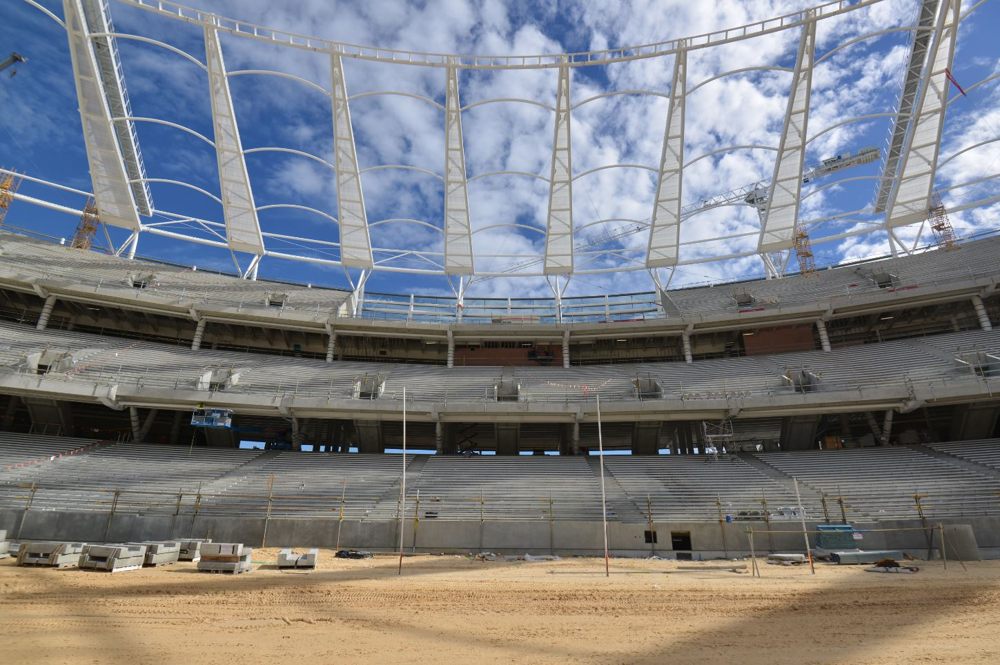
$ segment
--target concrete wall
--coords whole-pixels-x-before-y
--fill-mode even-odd
[[[94,542],[114,542],[192,537],[208,537],[221,542],[240,542],[259,547],[264,539],[265,520],[261,518],[116,514],[110,521],[107,513],[78,512],[21,511],[0,509],[0,529],[6,529],[11,540],[60,540]],[[601,523],[585,521],[521,522],[438,521],[424,519],[415,526],[410,519],[404,524],[403,543],[406,551],[441,552],[468,552],[584,554],[599,555],[604,551]],[[656,522],[657,544],[645,544],[646,524],[608,523],[609,548],[615,556],[675,556],[671,546],[671,532],[689,532],[694,560],[749,554],[748,529],[753,528],[756,552],[781,551],[800,552],[805,549],[798,522],[775,522],[769,527],[761,522],[745,522],[721,525],[713,522]],[[266,542],[267,546],[336,547],[372,550],[395,550],[400,542],[397,521],[344,521],[322,518],[305,519],[273,518],[267,522]],[[860,545],[863,549],[902,549],[921,559],[927,555],[928,539],[918,520],[896,520],[856,526],[861,530],[905,528],[909,531],[868,531]],[[1000,518],[947,519],[946,523],[971,525],[985,557],[1000,557]],[[933,547],[936,551],[939,541],[935,533]],[[815,546],[815,535],[809,537]]]

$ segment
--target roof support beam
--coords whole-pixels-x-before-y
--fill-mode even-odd
[[[923,77],[923,85],[915,105],[916,111],[902,156],[902,164],[898,180],[888,200],[886,226],[892,228],[924,220],[928,216],[938,159],[949,88],[948,74],[954,57],[961,5],[960,0],[944,0],[940,6],[933,43],[928,54],[927,68]]]
[[[686,82],[686,51],[681,50],[675,55],[673,76],[658,175],[656,194],[649,239],[646,264],[648,268],[670,267],[677,265],[681,211],[684,152],[684,137]]]
[[[565,63],[559,67],[556,111],[555,111],[553,150],[550,175],[550,195],[548,209],[544,275],[573,273],[572,173],[571,160],[570,67]]]
[[[132,114],[123,76],[115,38],[109,35],[115,32],[111,19],[108,0],[84,0],[83,9],[103,86],[104,92],[113,118],[117,118],[114,127],[138,212],[142,216],[151,216],[153,207],[134,123],[130,118]]]
[[[116,133],[112,114],[108,102],[83,9],[82,0],[63,0],[64,14],[84,139],[95,200],[102,223],[135,231],[140,229],[139,215]]]
[[[805,154],[812,72],[814,61],[816,22],[813,18],[803,26],[786,113],[784,128],[777,156],[768,199],[767,208],[763,217],[758,249],[759,253],[772,252],[790,249],[793,245],[798,215]]]
[[[374,267],[367,219],[346,87],[346,83],[341,56],[337,53],[332,53],[331,60],[333,127],[339,233],[342,266],[369,269]]]
[[[204,33],[208,79],[221,194],[228,247],[233,251],[248,252],[258,256],[265,252],[255,204],[244,157],[241,140],[226,73],[222,50],[217,30],[214,25],[205,25]]]
[[[919,12],[918,27],[913,36],[910,58],[905,77],[892,133],[887,150],[873,212],[884,213],[897,172],[905,138],[910,125],[914,104],[919,88],[929,43],[932,36],[938,7],[940,0],[923,0]]]
[[[470,275],[474,273],[469,202],[467,188],[467,174],[464,149],[461,108],[459,92],[458,67],[450,66],[447,70],[445,114],[446,126],[446,151],[444,177],[445,199],[445,270],[447,274],[460,275]]]

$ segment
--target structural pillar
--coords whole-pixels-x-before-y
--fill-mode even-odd
[[[816,321],[816,326],[822,349],[825,352],[831,352],[831,347],[830,342],[826,326],[824,321],[821,319]]]
[[[54,295],[50,295],[45,299],[43,307],[36,325],[36,330],[45,330],[57,300]]]
[[[207,321],[206,319],[198,319],[197,325],[192,342],[191,350],[196,350],[200,349]]]
[[[455,349],[453,332],[450,329],[447,333],[447,367],[451,369],[454,365],[454,355]]]
[[[440,455],[444,453],[443,440],[443,431],[444,427],[442,422],[439,418],[435,423],[435,442],[437,455]]]
[[[334,359],[335,355],[336,347],[336,333],[331,331],[328,336],[328,339],[326,355],[326,363],[332,363]]]
[[[578,420],[576,420],[572,423],[571,444],[571,451],[573,456],[580,455],[580,424]]]
[[[976,295],[971,298],[971,300],[981,326],[984,331],[992,331],[992,325],[987,312],[980,296]]]
[[[690,334],[687,332],[682,332],[682,343],[685,362],[689,364],[693,364],[693,359],[690,340]]]
[[[889,443],[892,427],[893,417],[894,411],[891,409],[887,409],[885,413],[880,440],[880,446],[887,446]]]
[[[142,435],[139,415],[137,407],[129,407],[129,413],[132,436],[132,440],[135,442],[141,441]]]
[[[180,429],[183,412],[179,411],[175,412],[171,426],[169,442],[172,445],[177,445],[178,442]]]
[[[565,330],[563,334],[562,347],[562,351],[563,367],[567,369],[570,367],[570,359],[569,338],[570,334],[568,330]]]

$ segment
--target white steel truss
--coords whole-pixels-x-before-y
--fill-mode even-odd
[[[761,254],[790,249],[793,245],[798,216],[804,164],[815,44],[816,24],[814,19],[803,26],[786,113],[784,128],[777,156],[766,210],[763,217],[758,249]]]
[[[265,252],[257,212],[246,166],[239,131],[227,78],[221,45],[216,28],[211,25],[205,25],[204,32],[207,68],[221,196],[228,245],[231,250],[260,255]]]
[[[950,83],[948,76],[954,56],[961,4],[960,0],[944,0],[940,6],[934,39],[928,55],[927,67],[923,77],[924,83],[915,106],[916,111],[903,154],[900,174],[887,205],[886,227],[891,228],[925,220],[929,213]]]
[[[940,0],[923,0],[920,7],[917,28],[913,36],[911,51],[891,136],[888,144],[878,191],[873,209],[873,213],[884,213],[896,176],[907,130],[911,126],[912,112],[921,81],[928,48],[934,29],[937,12]]]
[[[445,202],[445,270],[447,274],[460,275],[473,275],[474,270],[467,177],[462,126],[462,115],[459,91],[458,68],[450,66],[447,70],[445,114],[446,149],[444,178]]]
[[[84,0],[83,8],[105,95],[115,123],[114,127],[137,209],[141,216],[146,217],[152,215],[152,199],[146,179],[146,175],[134,123],[131,119],[131,109],[124,81],[122,67],[117,48],[108,0]]]
[[[342,60],[340,54],[332,54],[331,59],[333,129],[336,177],[336,189],[341,257],[341,264],[347,267],[371,269],[374,264],[355,143]]]
[[[548,207],[544,275],[573,273],[573,233],[572,198],[570,70],[567,64],[559,69],[554,129],[553,148],[550,175],[550,193]]]
[[[649,238],[646,266],[650,268],[669,267],[676,266],[678,259],[679,233],[682,213],[681,206],[682,197],[686,84],[687,57],[685,51],[681,50],[675,56],[673,75],[658,175],[656,193]]]
[[[65,23],[73,69],[83,133],[93,187],[93,193],[102,223],[135,231],[140,229],[139,215],[116,133],[112,114],[105,91],[85,16],[82,0],[63,0]]]

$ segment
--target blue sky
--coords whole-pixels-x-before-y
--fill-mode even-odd
[[[466,0],[415,3],[242,0],[188,0],[191,6],[277,28],[361,44],[460,53],[553,53],[653,42],[739,25],[809,7],[816,1],[716,2],[477,2]],[[0,81],[0,165],[84,190],[90,189],[66,41],[62,28],[22,0],[2,0],[0,51],[17,50],[30,58],[16,78]],[[351,107],[361,167],[404,164],[416,168],[372,170],[362,176],[373,245],[439,252],[443,199],[441,180],[414,169],[442,172],[444,114],[432,105],[402,96],[361,96]],[[755,72],[718,80],[689,95],[685,151],[689,159],[719,148],[740,144],[777,145],[791,76],[786,72]],[[909,33],[895,32],[837,51],[814,72],[810,137],[846,117],[893,111],[908,53]],[[271,77],[244,75],[229,79],[244,147],[292,147],[332,161],[331,115],[327,97],[300,84]],[[627,95],[594,100],[573,109],[573,169],[577,173],[607,164],[658,165],[666,106],[662,96]],[[488,175],[469,183],[476,253],[509,255],[507,265],[522,263],[542,252],[548,185],[537,178]],[[552,112],[527,104],[487,104],[463,113],[468,176],[505,170],[548,176],[552,135]],[[134,114],[175,122],[212,137],[205,73],[180,57],[142,42],[118,41]],[[651,172],[635,168],[602,170],[573,183],[577,242],[591,242],[651,213],[655,185]],[[246,157],[257,205],[298,204],[336,215],[333,175],[313,161],[285,154],[255,153]],[[213,148],[178,130],[149,123],[136,124],[149,177],[182,180],[217,195],[218,182]],[[771,176],[774,151],[744,148],[700,160],[685,172],[685,199],[691,202]],[[726,207],[692,217],[682,228],[682,241],[706,240],[682,249],[682,258],[736,253],[756,242],[757,214],[748,207]],[[798,35],[793,31],[690,54],[688,88],[722,71],[756,65],[792,66]],[[979,86],[950,106],[942,150],[943,159],[977,142],[1000,137],[1000,80]],[[873,180],[857,180],[821,190],[804,199],[800,220],[832,219],[809,227],[814,238],[871,227],[877,217],[846,213],[864,208],[873,198]],[[329,61],[323,56],[224,35],[223,46],[228,70],[269,69],[293,73],[329,89]],[[953,74],[966,88],[1000,70],[994,27],[1000,24],[1000,1],[988,0],[963,21]],[[573,103],[613,90],[670,90],[671,57],[574,70]],[[347,60],[344,66],[350,95],[395,89],[444,102],[443,70]],[[556,73],[545,71],[462,72],[462,105],[499,97],[522,97],[554,105]],[[862,33],[914,23],[917,4],[911,0],[888,0],[819,25],[816,57]],[[165,41],[204,60],[201,29],[112,1],[116,29]],[[892,122],[883,116],[826,132],[809,145],[808,163],[845,151],[885,144]],[[143,234],[139,255],[231,271],[232,259],[226,251]],[[1000,172],[1000,151],[994,142],[959,155],[939,173],[939,187],[948,188]],[[260,212],[263,230],[335,241],[337,226],[319,215],[285,208]],[[199,193],[171,185],[151,184],[156,209],[221,221],[219,205]],[[678,268],[673,285],[762,276],[761,261],[751,257]],[[343,287],[342,269],[265,258],[260,276]],[[888,244],[878,231],[816,246],[820,265],[887,253]],[[638,271],[574,277],[568,293],[651,290],[650,276]],[[451,293],[445,278],[378,272],[368,284],[368,291]],[[7,222],[58,236],[71,236],[76,219],[17,203]],[[541,278],[497,278],[472,286],[471,294],[523,296],[551,294]],[[576,260],[596,268],[641,259],[647,235],[637,234],[607,246],[614,252]],[[1000,205],[951,215],[960,236],[994,228]],[[946,191],[946,203],[956,206],[997,194],[997,179]],[[26,183],[21,192],[80,207],[81,199]],[[878,163],[841,173],[813,189],[837,179],[878,174]],[[274,240],[271,249],[310,252]],[[37,0],[60,16],[62,2]],[[912,241],[916,228],[900,232]]]

